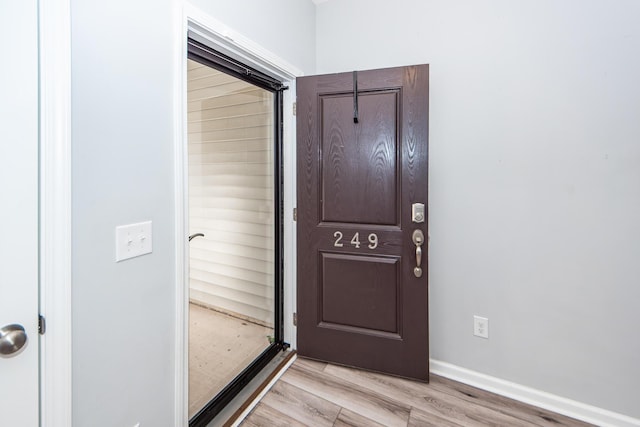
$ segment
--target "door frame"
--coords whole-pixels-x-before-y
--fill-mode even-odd
[[[39,140],[40,160],[40,220],[40,259],[39,310],[47,324],[46,333],[40,336],[40,415],[41,425],[56,427],[66,427],[72,424],[72,339],[71,272],[71,59],[71,11],[70,0],[38,0],[39,19],[40,117],[40,136]]]
[[[187,242],[185,238],[188,234],[188,181],[186,176],[188,160],[187,149],[187,47],[188,33],[195,35],[209,47],[279,80],[290,88],[283,95],[283,213],[284,244],[283,255],[284,294],[283,298],[284,340],[296,348],[296,331],[292,321],[296,298],[295,291],[296,264],[295,225],[292,215],[296,197],[295,174],[296,169],[295,146],[295,118],[293,112],[293,104],[295,100],[295,79],[304,73],[281,58],[189,3],[177,6],[174,45],[174,177],[175,199],[175,283],[176,299],[175,322],[175,412],[174,426],[179,427],[188,423],[188,288],[189,265]]]

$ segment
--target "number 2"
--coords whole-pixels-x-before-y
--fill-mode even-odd
[[[336,239],[334,243],[334,246],[337,247],[342,247],[344,246],[343,243],[340,243],[343,237],[343,236],[342,232],[338,231],[337,231],[332,235],[337,238]]]

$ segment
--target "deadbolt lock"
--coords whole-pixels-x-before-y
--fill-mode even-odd
[[[423,223],[425,220],[425,204],[421,203],[413,203],[412,206],[412,221],[415,223]]]

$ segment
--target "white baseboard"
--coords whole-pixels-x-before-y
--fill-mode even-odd
[[[430,359],[430,366],[431,373],[526,403],[603,427],[640,427],[640,419],[634,418],[545,392],[477,372],[441,361]]]

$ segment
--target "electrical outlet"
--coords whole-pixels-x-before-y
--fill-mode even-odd
[[[489,337],[488,322],[488,318],[478,316],[474,316],[474,335],[479,337],[488,339]]]
[[[116,262],[150,253],[152,252],[152,221],[138,223],[116,227]]]

